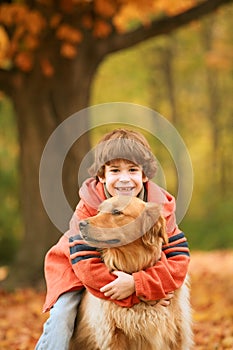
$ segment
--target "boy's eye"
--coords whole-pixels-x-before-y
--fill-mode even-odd
[[[117,209],[113,209],[112,212],[113,215],[120,215],[123,213],[121,211]]]
[[[136,172],[140,169],[136,168],[131,168],[130,171],[132,172]]]

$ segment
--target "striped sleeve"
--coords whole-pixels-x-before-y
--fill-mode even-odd
[[[190,256],[189,249],[186,237],[185,237],[183,232],[181,232],[179,233],[174,235],[169,238],[168,244],[165,245],[164,244],[162,249],[168,259],[175,256],[182,255]]]
[[[78,263],[79,261],[88,259],[93,258],[100,257],[100,252],[94,247],[92,247],[86,244],[82,239],[80,235],[76,235],[69,238],[69,246],[71,263],[74,264]]]

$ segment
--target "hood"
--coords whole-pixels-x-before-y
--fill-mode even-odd
[[[162,206],[162,213],[165,217],[170,215],[175,212],[176,208],[175,198],[169,193],[165,190],[156,184],[149,180],[146,184],[148,202],[154,202]],[[79,191],[79,195],[83,202],[94,209],[98,209],[99,206],[106,197],[104,190],[103,184],[98,181],[94,178],[87,178],[82,185]]]
[[[166,220],[167,224],[167,231],[172,232],[176,226],[176,219],[175,214],[176,206],[175,199],[172,195],[162,188],[156,184],[149,180],[145,185],[147,193],[148,202],[153,202],[161,205],[161,213]],[[88,207],[92,208],[96,211],[101,203],[106,199],[106,194],[105,196],[103,184],[97,181],[94,177],[85,180],[80,189],[79,194],[80,198]]]
[[[94,178],[92,177],[84,181],[79,191],[79,195],[81,200],[88,206],[96,210],[97,210],[99,206],[106,198],[104,191],[103,184],[98,181]]]
[[[176,206],[175,198],[172,195],[162,188],[154,183],[150,181],[146,184],[146,185],[148,196],[148,202],[154,202],[160,205],[161,205],[161,213],[164,217],[166,220],[167,232],[169,233],[173,231],[177,227],[176,222],[176,218],[175,214]]]

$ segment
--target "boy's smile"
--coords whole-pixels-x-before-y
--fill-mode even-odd
[[[100,182],[105,183],[107,191],[109,192],[111,196],[121,195],[136,196],[139,194],[143,186],[143,182],[145,182],[149,179],[143,174],[142,167],[131,162],[127,160],[121,159],[117,159],[111,161],[109,165],[105,165],[105,171],[104,178],[99,178]]]

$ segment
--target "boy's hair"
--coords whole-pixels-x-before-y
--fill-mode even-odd
[[[120,128],[112,131],[104,135],[97,145],[95,149],[94,161],[93,165],[89,168],[89,172],[91,176],[97,176],[103,178],[105,170],[105,165],[109,165],[111,160],[118,159],[124,159],[138,165],[142,166],[143,173],[150,179],[154,177],[157,169],[157,163],[155,157],[152,152],[149,144],[145,137],[141,134],[135,131],[128,130]]]

